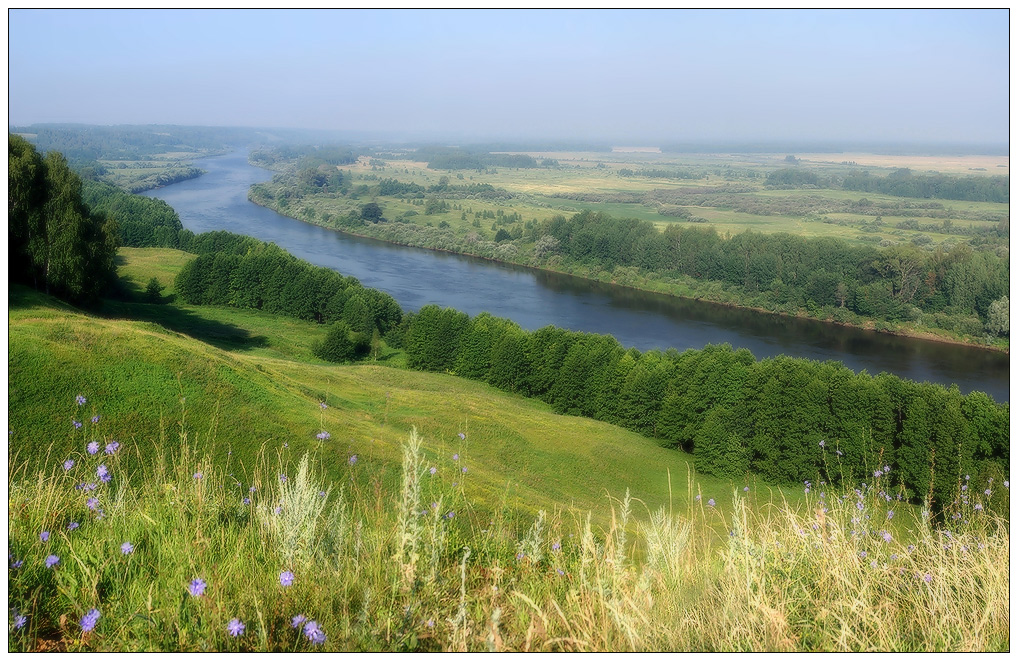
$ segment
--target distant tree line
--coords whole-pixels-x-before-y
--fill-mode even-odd
[[[175,280],[175,290],[184,301],[191,304],[222,305],[261,310],[271,313],[329,324],[342,320],[351,331],[369,337],[376,333],[385,334],[400,323],[403,311],[392,297],[380,291],[363,287],[355,278],[342,276],[331,269],[314,266],[295,257],[276,245],[225,232],[210,232],[195,236],[188,248],[199,255],[181,268]]]
[[[853,173],[840,177],[821,177],[817,172],[800,168],[783,168],[770,173],[765,180],[765,186],[772,188],[829,188],[876,193],[902,197],[1009,203],[1009,178],[1004,176],[975,176],[961,177],[942,174],[917,175],[907,168],[897,169],[886,176],[875,176],[867,172]]]
[[[914,309],[929,313],[974,314],[986,320],[990,303],[1009,294],[1009,263],[992,252],[975,251],[963,245],[948,251],[927,252],[909,244],[881,250],[872,246],[857,246],[834,238],[805,238],[784,233],[767,234],[750,232],[724,237],[711,228],[669,226],[661,233],[648,221],[615,218],[587,210],[570,218],[559,215],[543,223],[538,234],[552,236],[559,242],[556,252],[578,262],[610,270],[617,266],[632,266],[667,277],[681,275],[733,284],[749,293],[762,294],[776,305],[841,307],[867,317],[895,321],[910,319]]]
[[[90,209],[82,197],[82,182],[61,153],[52,150],[43,158],[31,143],[17,135],[9,134],[9,276],[11,282],[23,284],[76,303],[89,303],[98,299],[116,279],[114,259],[118,245],[119,230],[115,221],[100,211]]]
[[[524,154],[493,153],[486,151],[433,146],[421,146],[413,155],[414,159],[427,161],[427,167],[436,170],[483,170],[496,167],[519,168],[536,168],[541,167],[534,157]]]
[[[855,374],[837,361],[818,362],[782,356],[757,362],[746,349],[734,350],[727,345],[683,352],[625,350],[614,338],[547,327],[528,333],[512,322],[483,313],[472,318],[461,312],[430,305],[407,315],[386,339],[405,348],[409,367],[485,381],[504,390],[542,399],[560,413],[584,416],[617,424],[693,454],[698,471],[739,481],[754,473],[771,483],[788,484],[817,480],[850,484],[868,481],[880,470],[887,494],[919,502],[929,498],[939,513],[948,505],[965,473],[999,482],[1009,476],[1009,407],[977,391],[963,397],[957,388],[910,382],[888,374]]]
[[[663,179],[668,179],[689,180],[706,178],[703,172],[688,169],[672,170],[657,168],[647,168],[636,170],[636,171],[629,168],[622,168],[617,171],[618,175],[622,177],[641,177]]]

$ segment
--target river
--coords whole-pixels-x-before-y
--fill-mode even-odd
[[[286,217],[247,201],[249,186],[270,179],[273,173],[247,164],[246,150],[194,163],[208,174],[146,193],[167,202],[177,211],[184,226],[196,233],[221,229],[275,243],[301,259],[357,277],[364,285],[390,293],[406,311],[432,303],[461,310],[473,316],[483,311],[512,320],[529,331],[551,324],[573,330],[613,335],[625,346],[642,350],[674,348],[681,350],[722,343],[748,348],[758,359],[782,354],[818,360],[839,360],[855,371],[888,372],[909,379],[958,386],[963,393],[981,389],[1000,403],[1009,399],[1009,357],[1002,353],[839,327],[815,321],[783,317],[638,291],[578,278],[473,258],[354,237]]]

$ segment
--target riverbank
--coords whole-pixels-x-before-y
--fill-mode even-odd
[[[1009,355],[1009,340],[1000,338],[991,343],[976,337],[913,323],[891,322],[860,317],[844,308],[819,307],[814,314],[803,308],[780,310],[746,303],[743,292],[735,292],[719,282],[698,280],[684,276],[666,282],[647,278],[634,267],[616,267],[610,272],[565,262],[557,256],[538,264],[532,259],[512,259],[520,254],[515,246],[487,241],[477,241],[477,251],[470,251],[454,248],[458,243],[447,229],[392,222],[365,225],[356,229],[339,223],[332,218],[325,220],[318,214],[298,214],[251,194],[249,189],[248,201],[297,221],[359,238],[376,240],[391,244],[424,249],[520,267],[540,272],[573,277],[623,288],[736,309],[768,314],[783,318],[792,318],[923,341],[981,349]]]

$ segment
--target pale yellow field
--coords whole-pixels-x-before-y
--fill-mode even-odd
[[[908,168],[917,172],[933,171],[956,174],[985,175],[1009,175],[1009,156],[977,155],[947,156],[903,155],[887,155],[856,153],[846,153],[836,154],[826,153],[824,154],[797,154],[801,160],[814,163],[826,163],[839,164],[845,161],[850,161],[862,166],[897,168]]]

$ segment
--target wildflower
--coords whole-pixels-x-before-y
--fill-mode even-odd
[[[710,507],[714,507],[716,503],[715,503],[714,499],[710,499],[708,500],[708,504]]]
[[[283,446],[284,448],[288,448],[289,447],[288,442],[284,442]]]
[[[68,530],[71,531],[75,530],[79,527],[79,523],[72,521],[68,524]]]
[[[42,542],[47,542],[49,538],[50,535],[49,531],[45,531],[45,530],[40,533],[39,537]]]
[[[861,511],[864,509],[864,503],[863,505],[862,501],[858,501],[856,504],[857,509]]]
[[[100,417],[99,415],[95,415],[91,418],[91,422],[94,424],[98,423],[100,419]]]
[[[78,395],[78,396],[74,398],[74,401],[78,402],[78,406],[82,406],[85,402],[85,398],[80,395]]]
[[[965,485],[965,484],[961,486],[961,491],[963,492],[967,491],[968,487],[968,485]]]
[[[978,503],[974,505],[974,510],[977,511],[982,511],[983,508],[981,504],[979,503]]]
[[[926,583],[930,583],[932,580],[932,575],[929,573],[925,573],[923,577],[923,579]]]
[[[516,555],[516,559],[518,560],[522,560],[525,556],[526,555],[522,552],[521,552]]]
[[[984,491],[984,495],[986,496],[990,496],[992,492],[989,488]]]
[[[88,611],[80,620],[80,626],[84,632],[92,632],[100,617],[100,610],[93,608]]]
[[[1006,480],[1004,482],[1003,480],[1003,485],[1006,489],[1009,488],[1009,482],[1010,481]]]
[[[20,615],[14,612],[13,629],[20,629],[24,627],[27,622],[27,617],[23,615]]]
[[[120,546],[122,554],[127,555],[133,553],[134,547],[130,542],[126,541]]]
[[[466,473],[468,472],[468,468],[465,466],[463,467],[462,468],[462,473]]]
[[[109,471],[105,464],[102,464],[97,467],[96,472],[97,476],[101,479],[108,475]]]
[[[696,502],[701,500],[701,496],[702,495],[698,494],[695,497]]]
[[[564,572],[561,568],[557,568],[556,571],[559,576],[564,576],[565,573]]]
[[[277,506],[274,510],[274,514],[279,515],[281,512],[282,508],[281,506]]]
[[[246,497],[244,499],[243,497],[242,503],[245,505],[249,505],[250,503],[250,498]]]
[[[893,518],[894,514],[895,513],[891,510],[890,509],[887,513],[887,519],[890,520]]]
[[[331,436],[328,431],[321,431],[320,433],[316,434],[316,438],[323,441],[328,439],[332,437]]]
[[[94,441],[87,444],[87,450],[90,455],[95,455],[99,450],[99,443]]]
[[[287,481],[287,476],[284,474],[280,474],[279,478],[281,483],[286,483]]]
[[[234,618],[230,620],[227,626],[227,630],[229,634],[233,637],[237,637],[243,634],[245,629],[245,625],[238,618]]]
[[[291,624],[292,628],[297,628],[307,619],[303,614],[299,614],[292,617]]]
[[[882,538],[886,543],[890,543],[892,540],[892,536],[890,532],[886,531],[885,530],[882,534]]]
[[[843,456],[843,454],[840,450],[836,450],[836,454],[839,456]]]
[[[114,454],[118,450],[120,445],[119,442],[114,441],[109,443],[105,446],[105,452],[108,456]]]
[[[97,486],[95,483],[89,483],[87,484],[83,484],[82,486],[82,490],[87,493],[88,492],[96,490]]]
[[[97,498],[92,497],[87,500],[87,507],[91,510],[95,510],[99,502]]]
[[[195,597],[202,596],[204,593],[206,586],[206,582],[200,578],[193,578],[189,584],[188,589],[191,595]]]
[[[867,553],[866,551],[862,551],[858,554],[861,559],[865,559],[867,557]]]
[[[287,587],[292,586],[294,579],[294,575],[291,571],[287,570],[280,573],[279,577],[279,581],[282,586]]]
[[[561,542],[557,540],[557,541],[552,544],[552,550],[555,551],[559,551],[561,548]]]
[[[822,448],[826,447],[825,446],[825,442],[823,439],[819,441],[819,446]]]
[[[461,440],[465,440],[466,437],[464,433],[462,432],[458,433],[458,435]]]
[[[804,491],[805,495],[809,494],[810,493],[810,489],[809,487],[805,487]]]
[[[328,408],[327,404],[323,401],[319,403],[320,408],[324,410]]]
[[[874,473],[874,477],[877,478],[878,478],[883,474],[881,470],[876,470]]]
[[[73,467],[75,463],[73,459],[68,459],[63,463],[63,467],[65,471],[69,471]]]
[[[450,510],[446,515],[446,519],[450,519],[454,518],[454,511]]]
[[[891,560],[894,561],[898,559],[898,555],[893,553],[890,557]]]
[[[749,487],[747,486],[745,486],[743,490],[745,492],[749,492]],[[823,497],[823,494],[822,495]]]
[[[435,625],[434,620],[430,619],[429,619],[426,624],[427,627],[429,628],[433,628]]]
[[[911,553],[914,549],[915,551],[915,546],[911,544],[907,547],[907,551]]]
[[[320,498],[325,498],[327,494],[326,493],[325,491],[320,490],[318,494]]]
[[[203,474],[200,472],[195,472],[193,476],[193,479],[197,480],[201,480],[203,478]]]
[[[326,635],[318,626],[316,621],[308,621],[304,627],[304,635],[312,644],[316,645],[323,644],[326,639]]]
[[[82,427],[82,423],[74,419],[72,419],[72,423],[75,428],[75,429],[79,429]]]
[[[870,566],[872,569],[876,569],[878,564],[876,560],[872,560],[870,564]]]
[[[55,555],[47,555],[45,562],[46,568],[50,568],[59,563],[59,557]]]
[[[429,469],[429,473],[432,475],[435,475],[437,471],[436,466],[435,468],[434,466]]]
[[[459,460],[459,454],[457,453],[455,453],[452,458],[453,458],[454,462],[455,461]]]
[[[255,486],[251,486],[249,489],[250,494],[251,493],[253,493],[257,490]]]
[[[355,465],[358,459],[357,455],[355,453],[353,456],[352,454],[348,460],[349,465],[353,466],[354,465]]]
[[[970,480],[970,476],[968,475],[967,476],[966,474],[965,479],[967,482]]]
[[[13,569],[17,569],[21,567],[23,563],[23,560],[12,560],[11,564],[10,562],[10,567]]]

